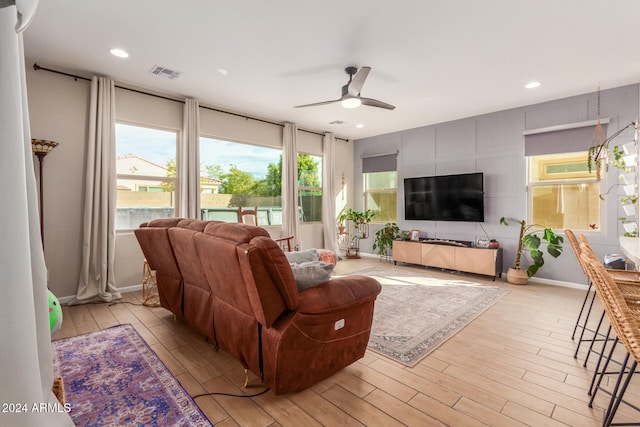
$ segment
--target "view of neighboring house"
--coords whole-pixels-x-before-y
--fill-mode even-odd
[[[116,173],[118,176],[118,190],[126,190],[142,192],[159,192],[168,191],[173,187],[166,185],[161,185],[166,182],[157,178],[172,178],[172,172],[166,167],[143,158],[135,154],[127,154],[116,158]],[[201,177],[201,193],[206,194],[217,194],[221,181],[206,177]]]

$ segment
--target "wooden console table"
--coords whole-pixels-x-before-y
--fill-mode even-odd
[[[455,246],[407,241],[394,241],[392,256],[394,263],[398,261],[408,263],[490,276],[494,279],[502,276],[502,248],[495,249]]]

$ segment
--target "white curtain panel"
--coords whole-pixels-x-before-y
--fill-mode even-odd
[[[293,236],[292,246],[297,250],[301,245],[299,233],[298,204],[297,198],[298,194],[298,189],[297,180],[298,176],[297,147],[297,125],[290,123],[285,123],[283,133],[282,187],[282,206],[283,212],[282,237]]]
[[[324,241],[324,248],[329,249],[335,252],[337,256],[340,256],[340,252],[337,235],[337,227],[336,223],[337,217],[336,213],[335,170],[335,147],[336,141],[333,133],[325,133],[323,140],[323,197],[322,210]]]
[[[23,1],[16,5],[14,1],[0,0],[0,112],[0,133],[2,137],[0,144],[0,178],[5,185],[0,186],[0,199],[4,202],[0,232],[0,263],[2,296],[0,306],[0,404],[26,404],[26,412],[9,411],[0,413],[0,425],[20,427],[43,426],[74,426],[66,412],[39,412],[33,410],[33,405],[54,404],[58,401],[51,391],[53,383],[52,351],[48,312],[46,270],[39,228],[38,203],[29,125],[22,36],[16,29],[24,30],[37,7],[37,1]]]
[[[186,99],[184,109],[183,133],[178,156],[178,175],[179,191],[177,197],[180,202],[177,216],[200,219],[200,205],[199,142],[199,102],[195,99]]]
[[[85,161],[86,174],[85,179],[82,262],[76,297],[69,304],[78,304],[98,299],[106,302],[122,298],[116,287],[114,262],[115,256],[116,183],[115,162],[115,84],[110,78],[93,76],[91,84],[91,95],[89,117],[89,133]]]

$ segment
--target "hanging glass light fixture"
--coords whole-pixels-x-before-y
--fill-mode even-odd
[[[595,165],[596,175],[598,182],[601,178],[601,171],[603,167],[607,170],[609,161],[609,153],[606,136],[600,122],[600,86],[598,86],[597,99],[597,123],[594,130],[594,136],[593,134],[591,145],[588,152],[588,161],[589,171],[590,173],[593,165]]]

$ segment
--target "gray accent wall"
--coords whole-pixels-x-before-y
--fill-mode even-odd
[[[355,141],[354,154],[354,208],[363,209],[363,195],[362,157],[398,151],[398,225],[401,230],[419,229],[422,237],[472,241],[488,238],[497,239],[504,250],[503,266],[505,271],[514,263],[519,229],[515,226],[506,227],[499,224],[499,217],[527,218],[527,163],[524,153],[524,131],[597,119],[597,92],[552,101],[368,138]],[[410,177],[464,173],[483,172],[485,195],[485,223],[418,221],[404,221],[403,180]],[[639,84],[601,91],[600,117],[611,119],[607,131],[610,135],[639,117]],[[622,215],[615,188],[601,205],[601,231],[594,233],[585,233],[599,256],[620,252],[618,237],[624,233],[617,218]],[[535,277],[557,281],[585,285],[586,281],[567,242],[563,255],[557,259],[546,257],[546,264]],[[611,167],[602,180],[602,192],[617,183],[618,170]],[[375,232],[381,225],[372,224],[369,238],[360,242],[361,251],[373,253],[372,246]],[[634,137],[631,127],[612,143],[616,145],[630,141]],[[590,147],[591,139],[584,142],[585,151]]]

